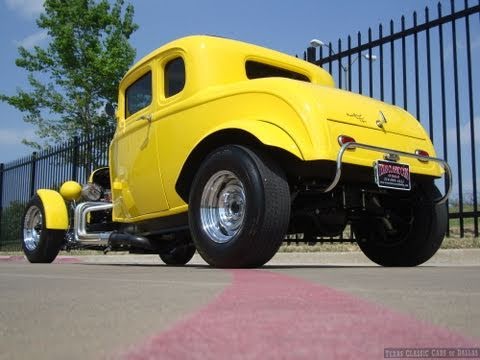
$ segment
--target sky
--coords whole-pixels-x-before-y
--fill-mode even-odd
[[[312,38],[318,38],[325,42],[332,41],[354,34],[358,31],[366,32],[369,26],[377,28],[379,23],[387,24],[392,19],[397,23],[402,14],[410,15],[414,10],[422,12],[426,5],[434,7],[437,1],[417,0],[339,0],[335,1],[317,0],[278,1],[268,0],[256,0],[228,1],[224,0],[182,1],[129,0],[135,7],[135,22],[140,26],[130,40],[137,53],[137,60],[163,44],[179,37],[194,34],[213,34],[232,38],[272,48],[289,54],[301,56]],[[43,0],[0,0],[0,93],[11,95],[15,93],[17,88],[27,88],[26,73],[23,69],[17,68],[14,62],[18,55],[17,49],[20,44],[29,49],[36,45],[45,46],[48,42],[48,36],[36,26],[35,20],[42,11]],[[34,129],[32,125],[23,122],[21,113],[7,104],[0,102],[0,163],[11,161],[31,153],[33,149],[21,144],[22,138],[34,138]]]

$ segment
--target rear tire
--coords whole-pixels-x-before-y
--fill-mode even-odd
[[[388,229],[380,219],[371,217],[366,219],[359,224],[354,224],[353,228],[360,248],[369,259],[382,266],[417,266],[429,260],[439,249],[446,233],[448,220],[448,212],[446,203],[442,204],[435,204],[432,200],[440,198],[441,194],[437,187],[432,184],[424,184],[418,187],[417,192],[410,202],[402,205],[394,200],[387,202],[387,210],[392,213],[391,220],[394,229]]]
[[[22,243],[23,251],[29,262],[34,263],[50,263],[54,261],[64,243],[66,231],[62,230],[54,230],[46,228],[45,215],[45,210],[41,198],[36,194],[27,205],[22,222],[23,226]]]
[[[195,245],[199,253],[206,262],[212,266],[226,268],[258,267],[266,263],[274,256],[281,244],[288,227],[290,216],[290,190],[283,171],[276,163],[260,154],[242,146],[230,145],[217,149],[206,158],[195,177],[191,188],[189,200],[189,222]]]

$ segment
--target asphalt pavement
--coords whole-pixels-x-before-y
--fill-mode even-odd
[[[29,264],[21,257],[0,257],[0,359],[97,359],[101,358],[154,359],[280,359],[313,359],[317,358],[362,359],[384,358],[387,348],[442,348],[455,349],[480,348],[480,250],[442,250],[425,265],[414,268],[384,268],[374,265],[360,253],[278,253],[270,263],[258,270],[225,270],[209,268],[197,255],[186,267],[167,267],[155,256],[112,255],[61,257],[53,264]]]

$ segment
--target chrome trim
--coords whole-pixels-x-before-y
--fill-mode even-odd
[[[26,248],[30,251],[35,251],[39,245],[42,231],[43,227],[43,218],[41,210],[36,206],[32,204],[27,211],[24,219],[23,234],[23,240]]]
[[[200,207],[200,219],[202,228],[212,241],[219,243],[227,243],[239,233],[244,223],[247,199],[245,193],[244,185],[240,180],[233,172],[222,170],[213,174],[205,185],[202,193]]]
[[[401,156],[413,158],[423,161],[430,161],[438,163],[445,169],[445,180],[448,185],[446,193],[439,199],[434,201],[435,203],[440,204],[444,203],[448,198],[452,190],[452,172],[447,162],[441,159],[432,157],[427,157],[411,153],[390,149],[354,142],[343,144],[337,155],[336,164],[336,172],[333,181],[322,191],[326,193],[334,189],[340,181],[342,169],[342,159],[344,154],[347,149],[353,149],[360,148],[366,150],[374,151],[386,154],[395,154]]]
[[[394,162],[398,162],[400,159],[399,155],[391,153],[389,153],[384,155],[384,160]]]
[[[108,246],[108,240],[112,232],[91,233],[87,233],[86,227],[87,223],[87,216],[90,212],[106,210],[113,208],[113,203],[98,202],[85,202],[80,204],[75,208],[74,217],[74,225],[75,241],[80,244],[83,245]]]
[[[427,156],[423,156],[424,159],[422,160],[423,159],[419,159],[420,161],[425,163],[429,161],[425,159],[426,157]],[[416,151],[415,149],[415,154],[417,155],[421,155],[419,152],[422,150],[418,149]]]
[[[379,128],[383,129],[385,124],[387,123],[387,120],[385,116],[382,111],[379,111],[379,119],[376,120],[376,124]]]

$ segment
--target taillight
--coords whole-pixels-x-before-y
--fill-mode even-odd
[[[348,143],[356,142],[354,141],[356,140],[352,137],[345,135],[339,135],[337,139],[340,146],[342,146]]]
[[[429,157],[429,153],[427,151],[419,149],[417,149],[416,151],[415,149],[415,154],[420,156],[423,157]],[[419,158],[418,160],[419,160],[423,162],[428,162],[428,159],[423,159]]]

